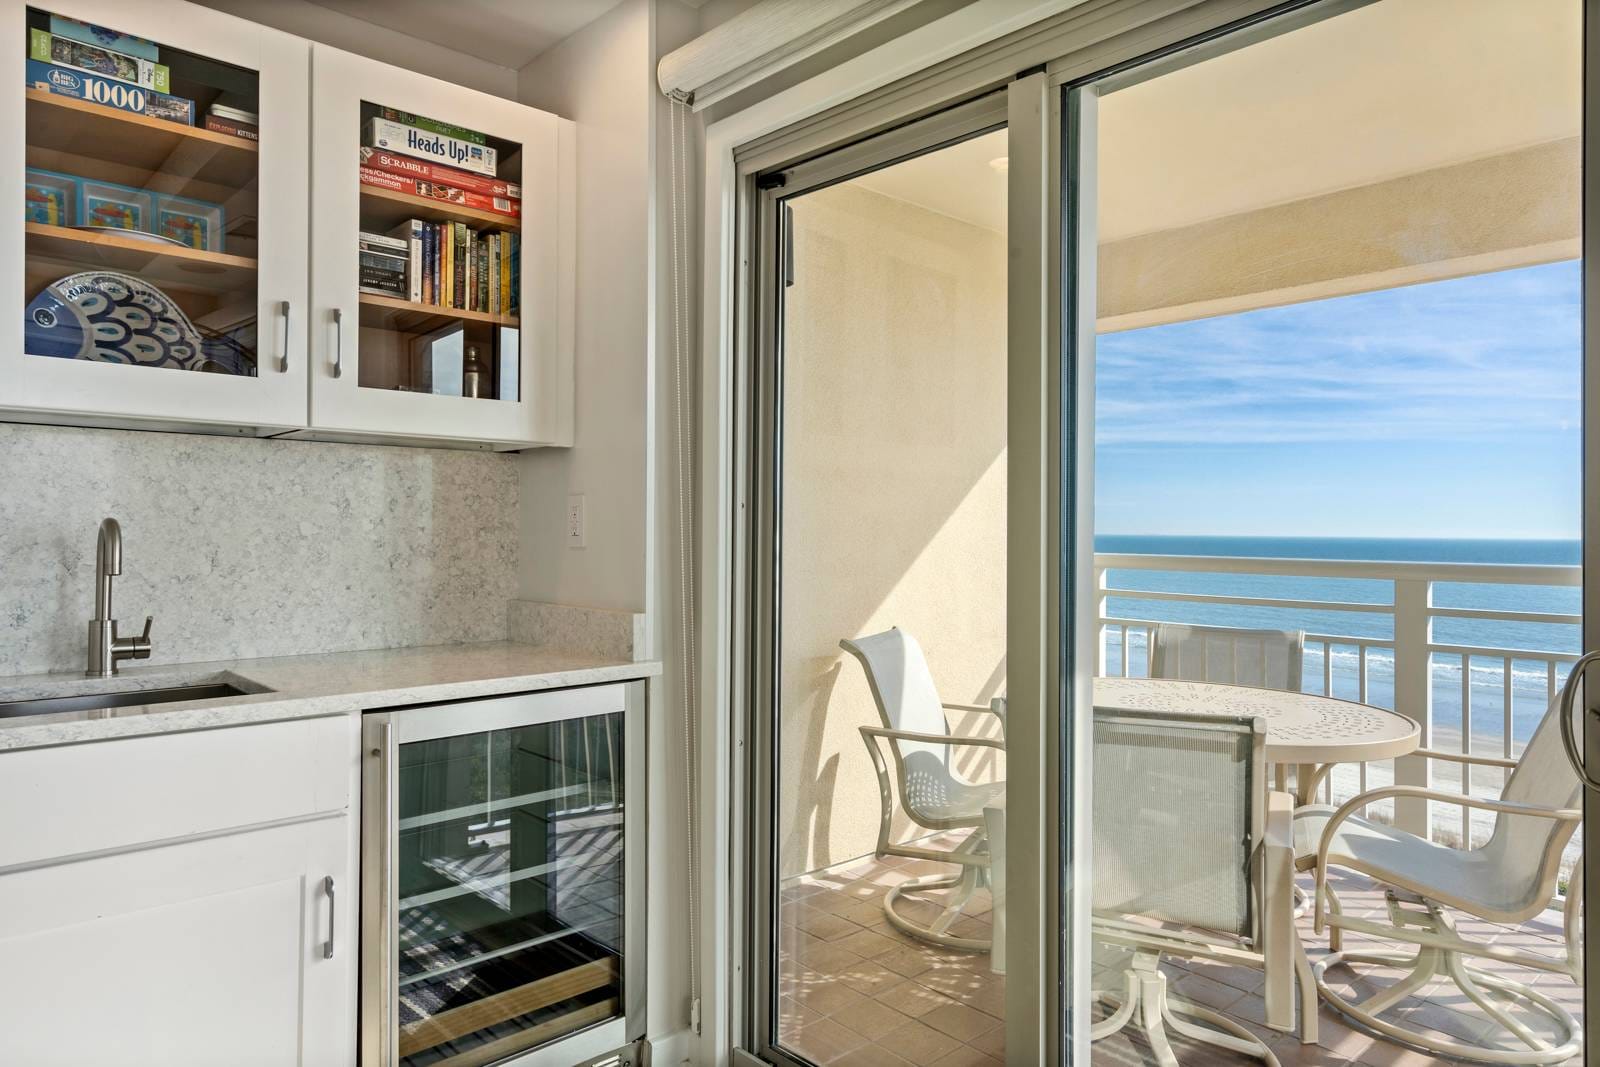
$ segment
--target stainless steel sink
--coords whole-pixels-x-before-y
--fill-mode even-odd
[[[163,703],[248,695],[250,691],[225,682],[213,682],[185,686],[87,694],[6,702],[0,702],[0,718],[135,706]]]

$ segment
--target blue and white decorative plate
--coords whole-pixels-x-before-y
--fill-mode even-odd
[[[204,337],[166,293],[137,277],[113,271],[88,271],[67,276],[44,288],[26,309],[25,351],[32,355],[254,376],[254,362],[247,351],[232,338],[222,336]]]

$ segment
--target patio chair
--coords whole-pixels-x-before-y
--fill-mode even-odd
[[[1233,684],[1301,692],[1304,632],[1160,623],[1151,628],[1148,677]]]
[[[1290,1032],[1295,1026],[1295,971],[1301,970],[1301,1041],[1315,1043],[1317,1010],[1308,964],[1299,949],[1292,913],[1293,864],[1291,796],[1267,789],[1263,720],[1190,714],[1096,711],[1094,729],[1092,890],[1095,940],[1132,950],[1121,995],[1099,992],[1113,1014],[1091,1028],[1092,1040],[1109,1036],[1138,1021],[1159,1064],[1177,1064],[1166,1030],[1277,1066],[1277,1058],[1256,1035],[1231,1018],[1170,995],[1160,964],[1164,956],[1205,959],[1263,969],[1266,1022],[1274,1029]]]
[[[1499,767],[1510,771],[1498,800],[1397,784],[1367,791],[1339,806],[1305,806],[1295,813],[1295,837],[1299,868],[1315,870],[1316,931],[1330,930],[1330,952],[1312,968],[1319,990],[1333,1008],[1374,1032],[1455,1059],[1514,1064],[1557,1064],[1582,1053],[1582,1027],[1560,1003],[1498,968],[1493,973],[1468,961],[1475,957],[1566,975],[1581,983],[1581,856],[1568,886],[1564,919],[1565,958],[1542,956],[1461,936],[1447,908],[1499,924],[1519,924],[1542,913],[1557,893],[1561,855],[1581,821],[1581,785],[1563,746],[1560,697],[1548,710],[1517,761],[1419,749],[1415,755],[1472,766]],[[1390,1009],[1442,977],[1498,1027],[1513,1034],[1522,1047],[1492,1049],[1450,1041],[1405,1025]],[[1421,798],[1496,813],[1491,836],[1482,846],[1453,848],[1359,814],[1375,801],[1402,797]],[[1327,874],[1333,866],[1366,874],[1384,887],[1388,924],[1344,914]],[[1402,978],[1358,1003],[1352,1003],[1327,983],[1326,971],[1341,964],[1401,969]],[[1348,931],[1415,947],[1414,952],[1343,951],[1342,935]],[[1542,1036],[1505,1010],[1511,1003],[1553,1025],[1555,1040]]]
[[[917,877],[890,889],[882,903],[890,924],[912,936],[945,947],[988,952],[990,940],[955,936],[948,931],[979,887],[987,884],[991,862],[1004,864],[1004,855],[991,856],[984,824],[984,806],[1004,802],[1005,782],[972,783],[953,767],[953,754],[962,749],[1004,751],[1004,740],[952,736],[944,713],[948,710],[995,713],[1004,732],[1004,700],[996,699],[989,707],[941,703],[920,646],[911,636],[894,627],[881,633],[840,641],[840,646],[861,661],[883,725],[860,727],[876,774],[880,793],[880,821],[876,855],[909,857],[959,865],[956,874]],[[896,803],[913,824],[930,831],[971,830],[954,849],[937,849],[890,841]],[[932,922],[920,922],[904,914],[903,900],[942,889],[954,891],[942,904],[929,900],[938,910]],[[886,745],[894,763],[893,782],[883,754]]]

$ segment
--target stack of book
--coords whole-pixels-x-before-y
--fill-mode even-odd
[[[386,236],[384,250],[366,241],[374,235],[362,234],[362,284],[365,291],[397,296],[415,303],[508,316],[517,314],[520,283],[520,238],[514,230],[521,211],[521,187],[497,176],[498,154],[483,133],[389,108],[381,108],[364,125],[359,170],[360,183],[506,218],[509,230],[477,229],[463,222],[434,222],[410,218]],[[376,286],[392,283],[370,276],[367,257],[385,252],[402,252],[405,262],[403,293]]]
[[[186,125],[194,125],[195,101],[170,94],[171,83],[169,67],[159,63],[159,48],[154,42],[59,15],[50,15],[50,30],[30,28],[26,80],[29,87]]]
[[[360,292],[408,299],[409,259],[408,241],[384,235],[360,232],[358,236],[359,251],[358,270],[358,286]]]
[[[404,256],[404,291],[377,290],[415,303],[508,316],[517,314],[520,283],[520,237],[514,232],[476,231],[461,223],[436,223],[414,219],[403,222],[385,238],[387,248]],[[367,246],[363,246],[363,284],[365,284]]]

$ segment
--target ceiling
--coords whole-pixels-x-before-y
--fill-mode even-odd
[[[621,0],[449,0],[448,4],[433,0],[311,0],[317,5],[473,56],[502,67],[518,69],[555,44],[616,6]]]
[[[1007,203],[1007,171],[999,162],[1007,156],[1006,131],[1000,130],[855,178],[854,185],[995,231],[1005,231]]]
[[[1581,131],[1581,0],[1381,0],[1369,5],[1106,95],[1100,102],[1100,235],[1104,241],[1181,226],[1568,137]],[[1005,151],[1002,133],[984,136],[855,180],[860,186],[992,229],[1005,228],[1005,176],[989,164]]]

